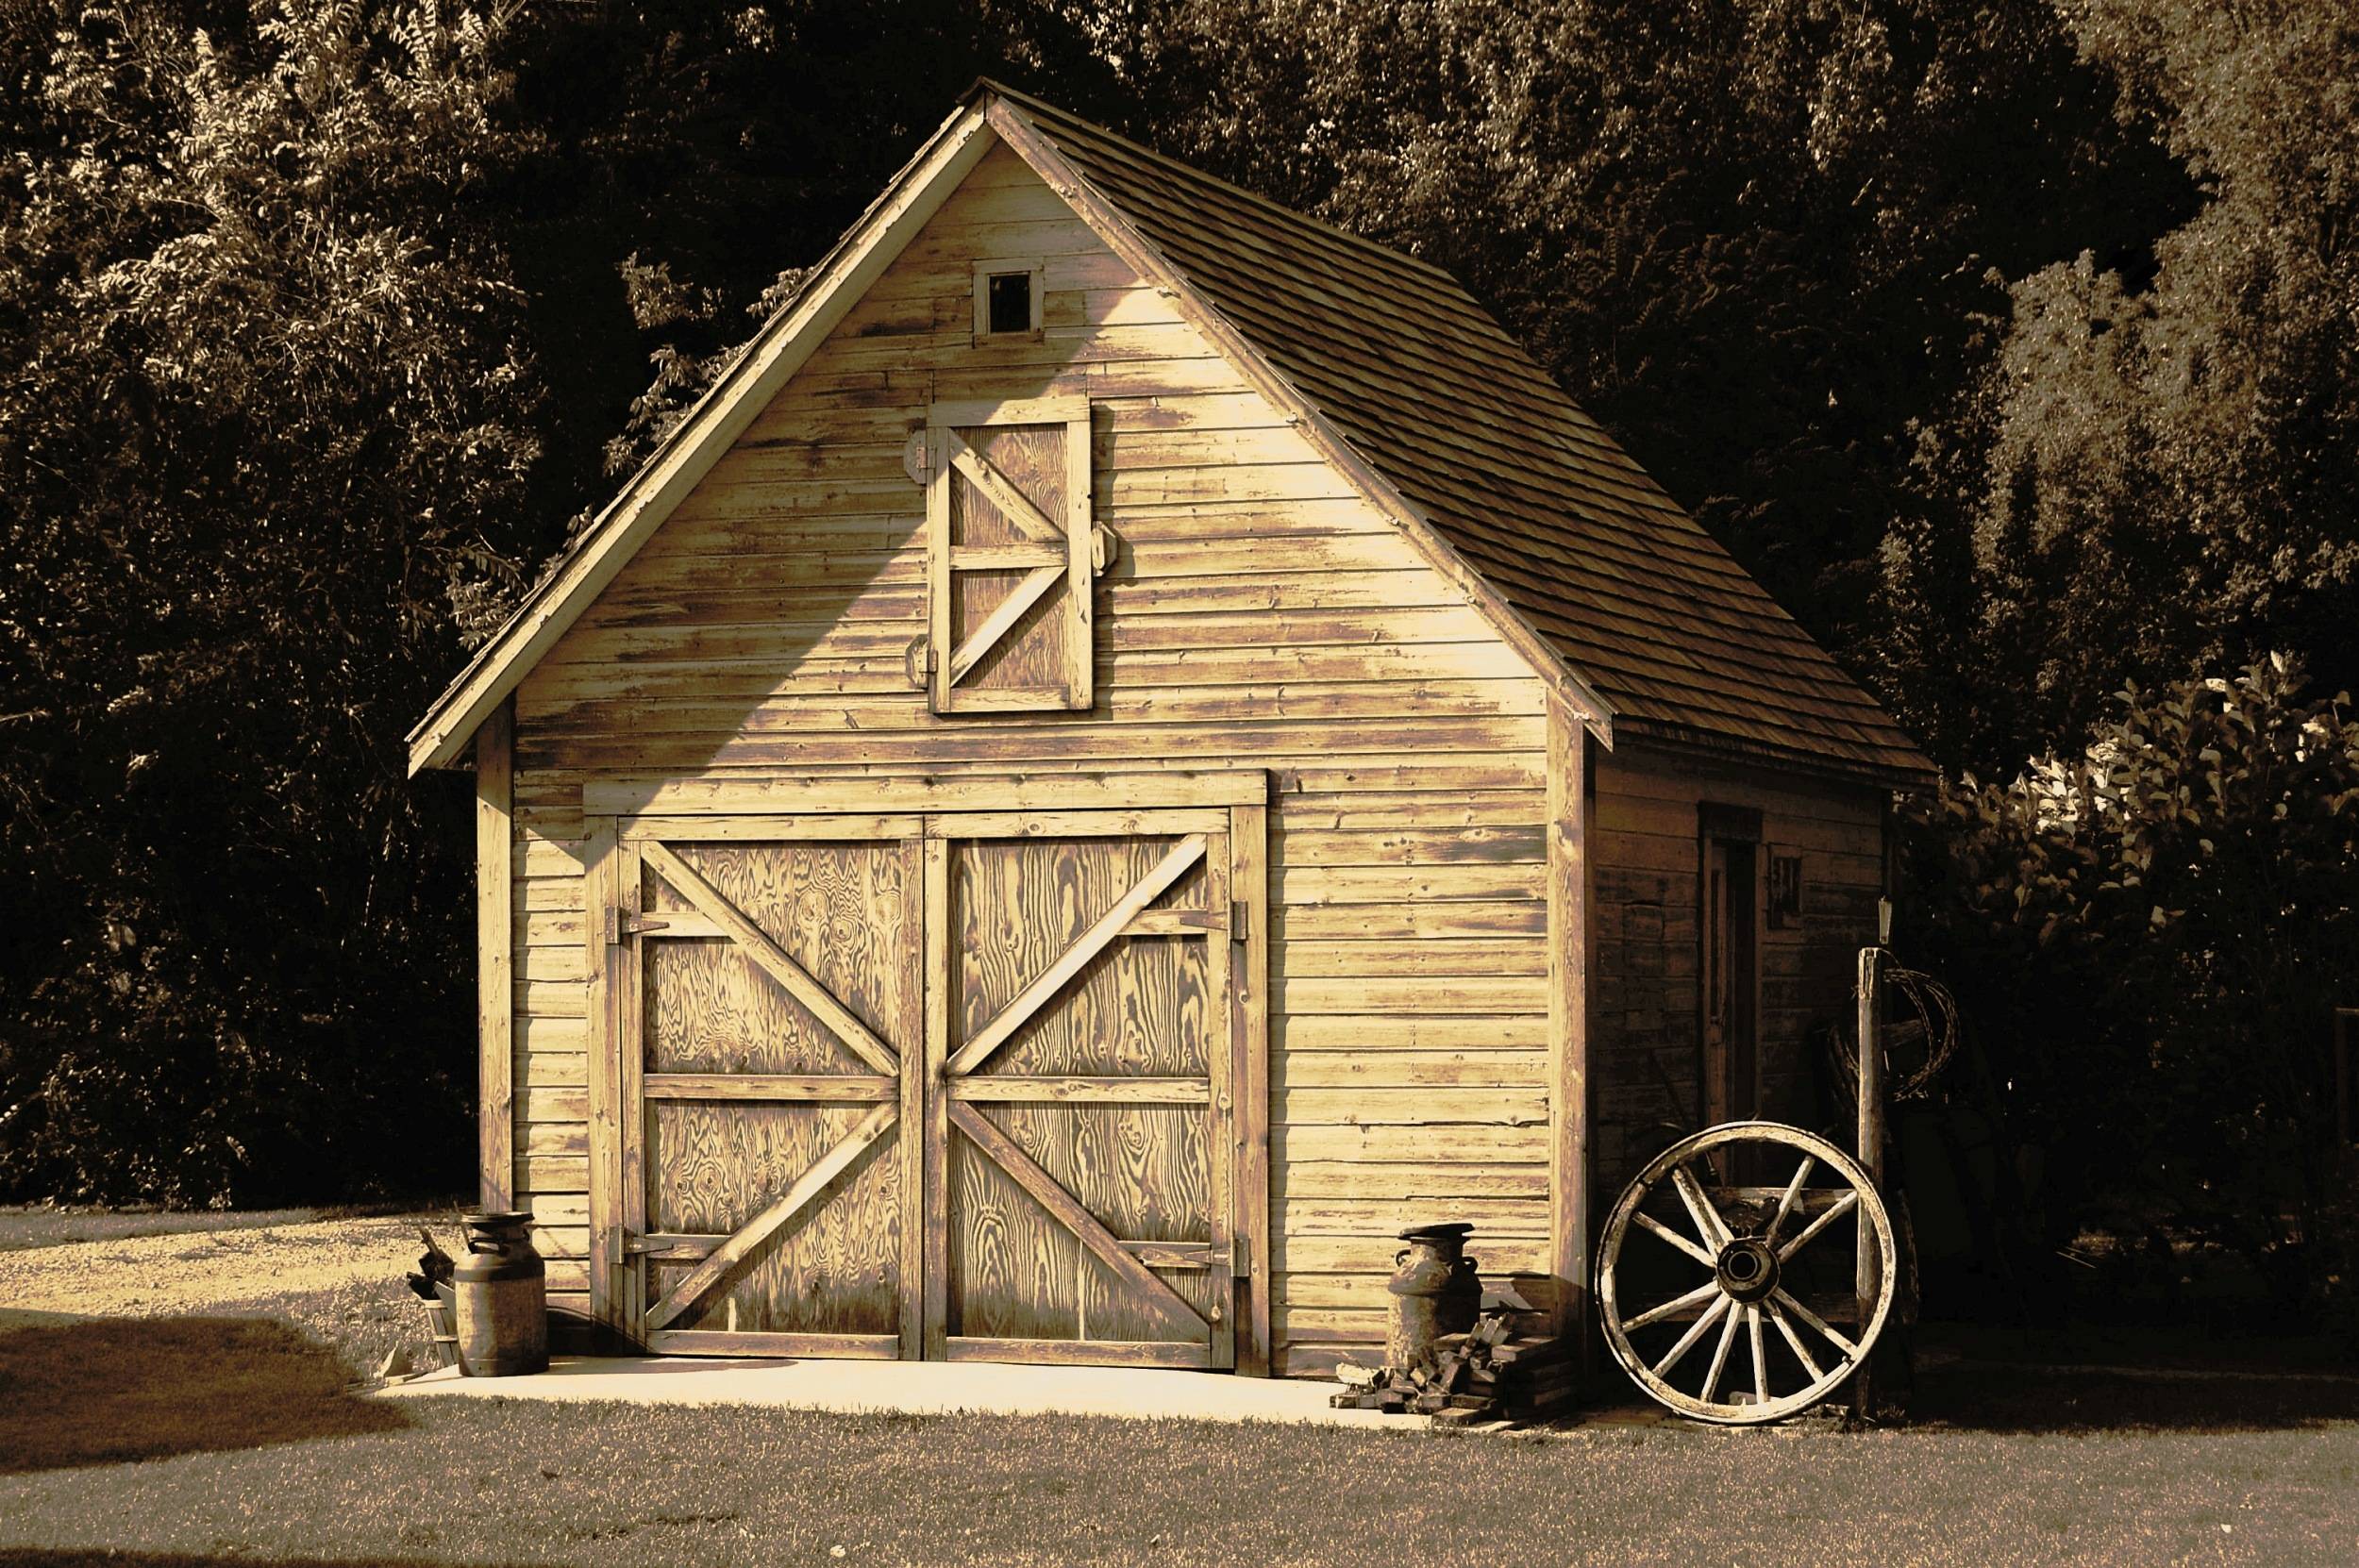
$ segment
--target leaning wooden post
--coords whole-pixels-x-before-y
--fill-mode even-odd
[[[1857,1158],[1880,1197],[1884,1184],[1885,1117],[1882,1049],[1880,1026],[1880,946],[1866,946],[1859,952],[1857,991]],[[1854,1334],[1869,1322],[1881,1286],[1878,1251],[1864,1213],[1857,1227]],[[1863,1420],[1874,1417],[1870,1356],[1862,1358],[1852,1383],[1852,1410]]]

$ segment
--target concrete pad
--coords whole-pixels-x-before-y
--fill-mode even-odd
[[[557,1357],[546,1373],[529,1376],[471,1378],[445,1368],[385,1388],[389,1397],[450,1396],[691,1405],[745,1405],[847,1413],[921,1413],[1062,1414],[1224,1422],[1264,1422],[1416,1430],[1431,1426],[1430,1417],[1330,1409],[1326,1401],[1341,1384],[1174,1370],[795,1359],[615,1358]]]

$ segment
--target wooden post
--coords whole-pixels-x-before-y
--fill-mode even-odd
[[[513,942],[512,699],[501,702],[486,718],[476,736],[476,884],[477,925],[477,973],[479,1187],[482,1207],[489,1211],[508,1210],[514,1193],[512,947]]]
[[[1231,894],[1246,918],[1244,941],[1232,965],[1232,988],[1238,1010],[1242,1072],[1236,1076],[1237,1116],[1236,1240],[1246,1247],[1245,1285],[1249,1296],[1238,1338],[1237,1371],[1251,1376],[1274,1376],[1271,1307],[1270,1108],[1269,1035],[1269,867],[1267,839],[1268,807],[1260,803],[1230,808]]]
[[[1548,707],[1547,862],[1549,1002],[1549,1159],[1550,1272],[1556,1276],[1555,1330],[1578,1341],[1584,1374],[1591,1370],[1590,1301],[1592,1265],[1587,975],[1586,737],[1580,716],[1553,699]]]
[[[1857,1159],[1881,1198],[1884,1185],[1883,1159],[1885,1125],[1882,1046],[1880,1026],[1881,948],[1869,945],[1859,953],[1857,994]],[[1857,1223],[1855,1287],[1857,1299],[1855,1326],[1866,1325],[1882,1285],[1879,1276],[1879,1255],[1865,1213]],[[1852,1410],[1862,1419],[1872,1419],[1874,1412],[1871,1369],[1873,1354],[1862,1359],[1852,1382]]]

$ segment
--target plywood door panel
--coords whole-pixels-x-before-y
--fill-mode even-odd
[[[634,967],[640,999],[620,1040],[627,1113],[624,1203],[636,1327],[650,1343],[670,1352],[896,1355],[915,1311],[903,1257],[916,1196],[907,1174],[898,1107],[921,1041],[919,849],[916,839],[761,837],[747,833],[718,841],[636,837],[639,930],[616,932]]]
[[[1135,832],[964,838],[956,818],[934,819],[950,840],[940,894],[949,929],[941,1046],[951,1100],[940,1178],[945,1269],[940,1334],[946,1356],[1209,1366],[1233,1361],[1231,1081],[1235,1048],[1230,995],[1229,834],[1199,831],[1201,814],[1140,813],[1123,825]]]

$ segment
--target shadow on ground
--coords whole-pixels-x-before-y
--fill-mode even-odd
[[[242,1552],[211,1557],[198,1554],[127,1552],[98,1548],[0,1547],[0,1568],[217,1568],[226,1564],[249,1564],[257,1560]],[[268,1560],[273,1568],[454,1568],[450,1560],[406,1558],[359,1559],[274,1558]]]
[[[2274,1431],[2318,1428],[2359,1423],[2359,1379],[2304,1372],[2213,1374],[2192,1370],[2061,1370],[1991,1362],[1961,1361],[1919,1371],[1910,1407],[1913,1426],[2016,1433],[2144,1430],[2200,1432]]]
[[[77,1467],[398,1429],[411,1425],[407,1414],[389,1403],[360,1399],[349,1392],[350,1372],[333,1349],[280,1322],[243,1318],[101,1318],[18,1328],[0,1335],[0,1475]]]

